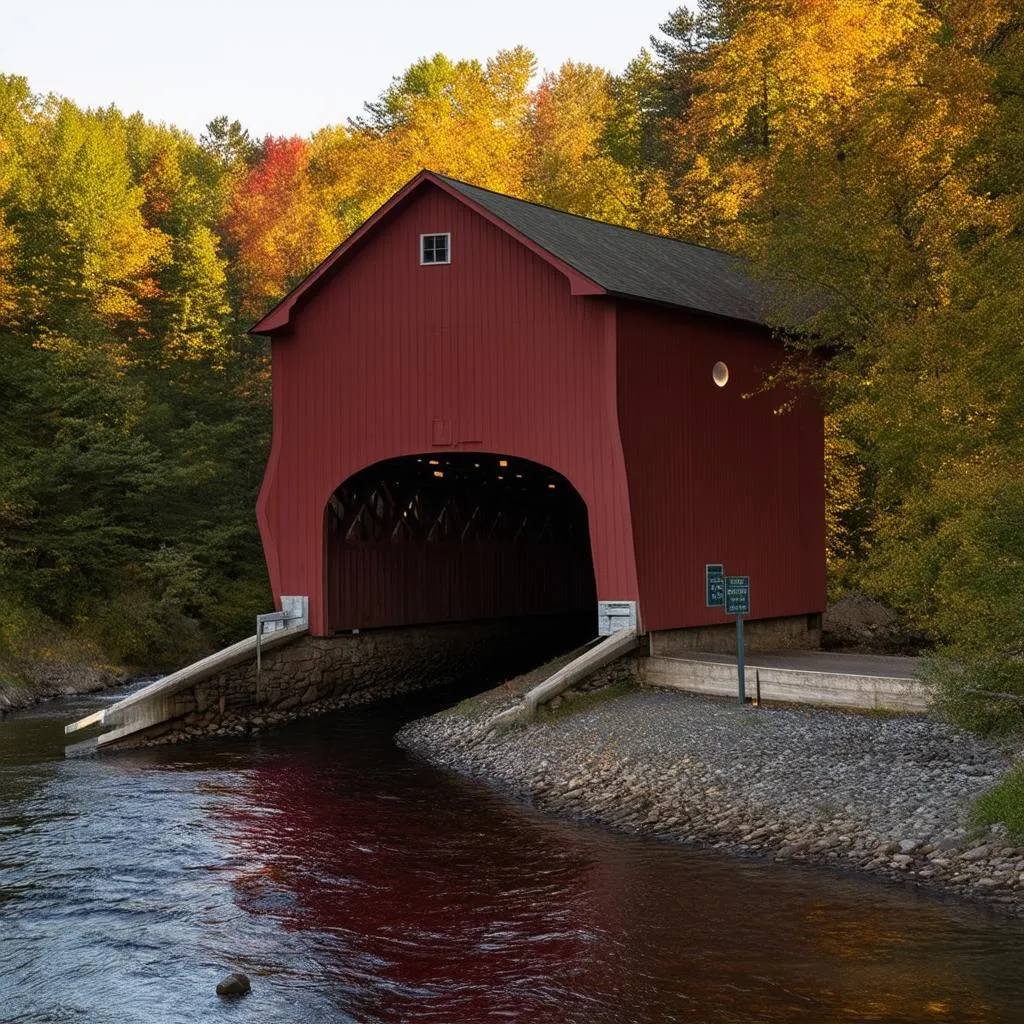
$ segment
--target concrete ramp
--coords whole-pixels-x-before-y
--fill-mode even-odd
[[[761,698],[768,701],[908,712],[925,711],[929,703],[929,691],[915,676],[918,662],[916,658],[793,650],[751,654],[746,658],[746,691],[748,698],[754,696],[759,681]],[[688,657],[652,656],[643,664],[647,684],[709,695],[735,697],[737,693],[737,672],[735,656],[697,652]]]
[[[582,653],[525,694],[520,703],[498,715],[487,724],[487,731],[491,732],[534,720],[539,707],[607,665],[635,649],[639,643],[639,636],[636,627],[615,631],[586,649]]]
[[[98,747],[113,743],[141,730],[163,723],[180,713],[174,698],[179,692],[224,670],[246,662],[256,661],[258,647],[264,653],[289,643],[307,633],[309,628],[303,624],[276,630],[258,637],[254,635],[164,677],[146,686],[120,701],[89,716],[65,726],[65,733],[70,734],[97,726],[115,726],[111,731],[101,734],[95,742]]]

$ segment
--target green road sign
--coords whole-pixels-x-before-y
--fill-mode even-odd
[[[731,615],[745,615],[750,613],[750,585],[748,576],[726,576],[724,580],[724,599],[725,613]]]
[[[720,564],[705,564],[706,607],[721,607],[724,603],[724,566]]]

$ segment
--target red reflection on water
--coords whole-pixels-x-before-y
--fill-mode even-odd
[[[607,921],[607,906],[599,907],[585,894],[607,890],[606,865],[592,861],[542,827],[525,828],[482,788],[469,816],[464,790],[453,786],[449,798],[408,778],[395,791],[372,793],[343,773],[333,776],[321,766],[273,766],[248,772],[250,801],[229,804],[233,841],[244,846],[258,865],[237,875],[238,902],[250,912],[274,914],[285,926],[321,933],[319,951],[332,954],[319,966],[363,1001],[370,989],[366,1010],[401,1009],[403,1019],[444,1021],[506,1019],[525,997],[533,1007],[557,1008],[569,986],[583,993],[594,987],[589,976],[596,966],[590,948],[598,935],[627,930],[628,921]]]
[[[220,808],[229,824],[227,839],[253,865],[234,877],[238,903],[253,915],[272,915],[285,927],[308,933],[308,984],[333,986],[341,1008],[360,1021],[449,1023],[501,1020],[598,1024],[681,1020],[703,1022],[946,1021],[992,1022],[1006,1019],[988,996],[987,962],[962,957],[964,943],[931,949],[930,937],[950,928],[947,909],[873,888],[852,889],[834,879],[687,853],[661,844],[630,841],[542,818],[479,786],[416,768],[382,748],[338,750],[320,746],[265,761],[244,772],[245,787]]]

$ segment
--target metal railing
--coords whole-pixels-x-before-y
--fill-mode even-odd
[[[262,652],[262,639],[265,633],[270,633],[296,625],[308,624],[308,597],[281,596],[282,610],[256,615],[256,695],[257,705],[261,700]]]

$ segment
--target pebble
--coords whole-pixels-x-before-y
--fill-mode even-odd
[[[969,862],[980,861],[988,858],[991,851],[989,846],[982,845],[966,851],[961,854],[961,859]]]

